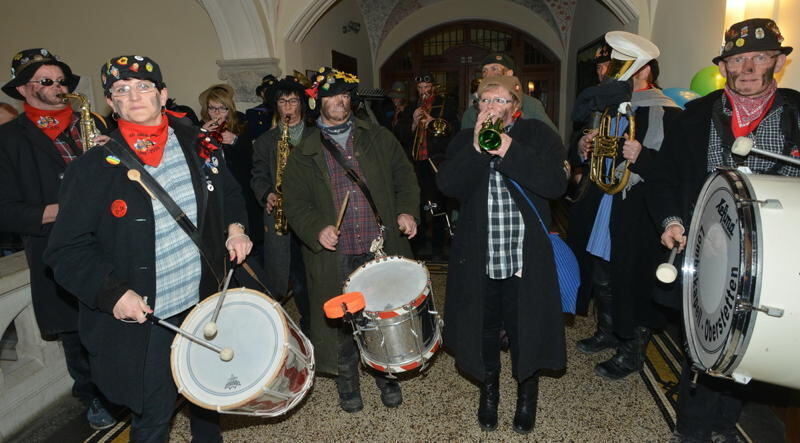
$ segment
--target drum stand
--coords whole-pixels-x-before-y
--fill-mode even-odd
[[[447,231],[451,238],[454,234],[452,227],[449,217],[446,211],[436,212],[439,207],[438,203],[433,202],[430,200],[428,200],[426,205],[423,206],[423,209],[428,212],[434,217],[439,217],[444,216],[447,227]]]

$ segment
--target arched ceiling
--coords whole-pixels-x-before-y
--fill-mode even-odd
[[[392,29],[414,12],[425,7],[438,3],[444,0],[358,0],[370,41],[371,47],[374,55]],[[561,38],[562,45],[567,46],[570,28],[578,0],[504,0],[529,9],[542,18]]]

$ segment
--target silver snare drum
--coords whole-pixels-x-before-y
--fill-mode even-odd
[[[366,306],[360,318],[356,320],[355,336],[363,363],[379,371],[389,373],[398,373],[424,367],[441,345],[441,319],[435,308],[428,269],[419,262],[398,256],[389,256],[370,261],[353,272],[345,282],[344,292],[362,292]]]
[[[741,383],[747,383],[752,379],[800,389],[800,354],[797,350],[797,337],[800,333],[800,273],[794,256],[800,248],[800,236],[796,235],[796,221],[800,215],[800,179],[770,175],[748,175],[735,170],[720,170],[709,176],[698,198],[690,228],[683,267],[683,309],[689,355],[695,367],[712,375],[732,378]]]

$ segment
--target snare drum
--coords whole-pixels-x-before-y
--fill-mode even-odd
[[[270,417],[284,414],[302,400],[313,382],[314,371],[313,348],[311,344],[277,302],[257,291],[242,288],[228,290],[217,320],[218,333],[211,341],[215,346],[232,348],[235,357],[229,362],[221,361],[219,355],[177,334],[172,344],[171,359],[172,374],[179,392],[195,405],[223,413]],[[197,336],[203,338],[203,328],[211,319],[220,293],[216,293],[197,305],[188,315],[180,327]]]
[[[796,222],[800,216],[800,179],[770,175],[748,175],[735,170],[720,170],[710,175],[703,187],[694,210],[683,265],[683,309],[689,355],[696,367],[713,375],[733,378],[736,382],[747,383],[752,379],[800,389],[800,355],[796,343],[800,330],[800,270],[795,257],[800,248],[800,238],[797,234]]]
[[[441,345],[441,319],[435,309],[429,273],[426,267],[419,262],[398,256],[389,256],[370,261],[353,272],[345,282],[344,292],[361,292],[365,300],[365,307],[361,316],[356,322],[355,336],[363,363],[379,371],[389,373],[398,373],[424,367]]]

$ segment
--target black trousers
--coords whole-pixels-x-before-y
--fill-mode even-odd
[[[734,430],[743,406],[741,398],[743,387],[729,380],[702,374],[698,378],[696,386],[693,390],[691,384],[693,374],[688,363],[685,362],[679,384],[679,391],[676,430],[683,436],[709,442],[712,432],[730,432]]]
[[[92,399],[96,398],[99,394],[91,379],[90,367],[88,360],[88,355],[80,340],[78,332],[64,332],[57,334],[63,346],[67,368],[68,372],[74,381],[72,389],[72,395],[78,399],[87,407]]]
[[[414,166],[421,192],[421,214],[420,212],[421,224],[415,239],[417,244],[424,243],[428,235],[426,230],[430,227],[431,231],[430,238],[432,253],[437,255],[442,253],[447,235],[446,231],[447,227],[445,219],[441,216],[437,217],[432,216],[425,208],[429,201],[438,205],[436,212],[446,212],[446,207],[447,199],[438,188],[436,181],[436,175],[429,161],[414,161]]]
[[[294,301],[300,315],[300,326],[303,333],[308,336],[310,335],[310,304],[307,284],[306,281],[306,272],[302,256],[301,243],[295,234],[291,234],[290,245],[290,257],[289,280],[292,290]]]
[[[482,342],[482,352],[486,373],[499,372],[501,366],[500,359],[500,330],[504,328],[509,339],[513,378],[517,379],[517,368],[520,350],[517,318],[519,286],[521,279],[515,276],[498,280],[487,278],[486,286],[487,290],[484,299],[484,308]]]
[[[175,333],[163,326],[153,325],[149,339],[144,369],[143,390],[143,410],[139,413],[132,413],[131,442],[168,442],[170,425],[175,408],[178,393],[171,374],[170,357],[170,349]],[[222,442],[219,424],[219,414],[215,411],[207,410],[190,403],[190,423],[193,442]],[[173,324],[179,326],[188,312],[184,312],[166,320]]]

